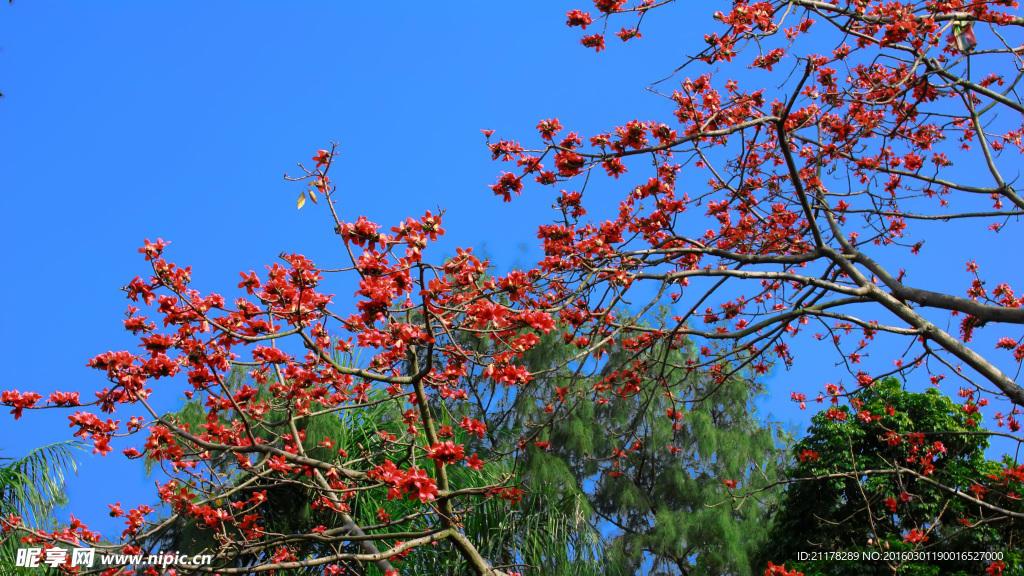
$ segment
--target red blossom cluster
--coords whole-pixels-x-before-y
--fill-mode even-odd
[[[1012,406],[996,413],[997,424],[1017,433],[1024,392],[1012,375],[1024,360],[1024,339],[1017,333],[997,337],[992,359],[969,348],[980,330],[1024,324],[1024,306],[1006,281],[990,290],[973,260],[967,266],[969,288],[943,293],[915,283],[913,260],[924,252],[916,221],[985,221],[978,233],[997,234],[1024,213],[1024,201],[1006,178],[1005,152],[1024,152],[1022,107],[1007,65],[1021,66],[1020,49],[974,32],[975,23],[1022,26],[1010,0],[877,1],[734,0],[714,16],[719,24],[667,93],[666,122],[634,119],[589,136],[565,129],[557,117],[539,121],[536,150],[483,130],[491,158],[507,165],[489,189],[508,203],[531,182],[554,188],[555,220],[537,224],[543,257],[532,267],[494,276],[489,262],[462,248],[443,263],[431,264],[423,255],[444,234],[443,211],[409,218],[388,229],[367,217],[340,215],[330,171],[336,150],[318,149],[301,177],[313,202],[322,194],[349,262],[323,268],[300,254],[284,254],[263,272],[241,272],[237,298],[194,290],[192,269],[164,260],[169,242],[146,240],[139,250],[152,270],[123,287],[130,301],[150,308],[152,319],[129,305],[125,329],[139,339],[138,350],[100,353],[87,362],[110,382],[90,403],[73,394],[3,391],[0,400],[17,419],[28,409],[76,407],[70,427],[104,456],[115,436],[140,434],[146,440],[122,453],[148,460],[173,476],[158,492],[174,512],[214,530],[229,527],[240,536],[224,548],[255,547],[274,563],[296,561],[290,549],[264,539],[261,511],[273,482],[299,483],[315,492],[315,507],[332,513],[385,574],[396,574],[388,559],[405,553],[410,544],[389,544],[410,522],[378,511],[384,528],[369,535],[349,517],[349,500],[361,492],[386,491],[387,499],[419,503],[425,536],[443,533],[464,557],[487,563],[457,531],[461,514],[487,496],[517,502],[524,492],[507,481],[455,481],[447,465],[460,461],[478,471],[495,455],[554,449],[543,429],[579,401],[604,406],[654,391],[672,397],[677,382],[652,377],[646,352],[698,343],[699,351],[677,368],[720,385],[742,369],[758,375],[795,363],[792,342],[813,323],[815,346],[830,346],[856,386],[871,387],[883,376],[924,370],[935,386],[950,374]],[[398,406],[394,427],[382,422],[367,445],[337,447],[330,437],[315,445],[331,456],[314,458],[300,422],[317,414],[352,415],[383,401]],[[485,409],[456,420],[477,399],[471,380],[494,396],[510,392],[537,399],[547,421],[529,423],[509,447],[487,429]],[[524,365],[523,357],[553,333],[577,353],[558,368],[601,367],[600,376],[566,386],[551,385]],[[617,34],[624,41],[641,37],[641,19],[672,2],[595,0],[596,13],[570,10],[565,23],[585,30],[597,21],[637,17]],[[192,427],[153,410],[151,380],[184,379],[186,397],[202,403],[206,421]],[[826,382],[817,398],[831,422],[873,423],[884,417],[855,404],[839,406],[846,388]],[[927,477],[947,448],[918,434],[887,434],[887,444],[908,443],[909,465]],[[604,173],[622,193],[604,221],[588,221],[584,200],[590,176]],[[632,454],[644,447],[630,431],[609,425],[608,433],[621,448],[600,456],[612,478],[628,474]],[[219,457],[253,477],[254,485],[218,503],[224,487],[206,464]],[[324,287],[335,272],[353,276],[352,309],[346,317],[333,309],[339,298]],[[988,183],[961,183],[950,167],[966,156],[976,156]],[[626,305],[670,311],[661,326],[615,313]],[[37,542],[95,538],[78,522],[62,531],[28,535]],[[128,511],[126,538],[153,528],[146,506]],[[977,427],[987,400],[968,392],[962,405],[968,427]],[[764,83],[751,76],[729,76],[738,66],[760,75],[787,70],[787,79]],[[877,369],[874,356],[901,349],[893,370]],[[582,36],[583,47],[605,50],[605,32]],[[226,375],[243,365],[252,384],[232,385]],[[1024,471],[1009,466],[992,481],[1019,482]],[[837,41],[822,55],[820,41],[800,44],[815,34]],[[929,535],[914,529],[905,541],[921,545]],[[686,411],[666,411],[678,432]],[[797,575],[771,563],[765,575]],[[3,530],[22,529],[19,518],[4,519]],[[790,398],[805,409],[808,394],[793,391]],[[107,416],[131,412],[126,428]],[[816,462],[822,455],[805,449],[800,462]],[[434,460],[433,470],[418,468],[414,457]],[[959,332],[945,328],[951,314],[958,317]]]

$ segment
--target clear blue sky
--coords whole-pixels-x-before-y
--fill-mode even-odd
[[[361,214],[388,226],[439,206],[447,209],[445,242],[432,254],[435,261],[458,246],[485,247],[499,269],[537,261],[536,225],[547,220],[553,198],[550,188],[528,187],[523,198],[505,205],[486,188],[504,166],[492,162],[479,129],[496,129],[498,136],[536,143],[536,122],[553,117],[588,136],[636,118],[671,120],[671,107],[643,88],[671,71],[686,54],[698,51],[716,8],[698,9],[686,1],[645,20],[642,40],[623,44],[609,34],[609,50],[598,55],[578,45],[579,31],[565,28],[565,11],[586,3],[556,1],[411,3],[125,2],[18,2],[0,6],[0,137],[2,349],[7,360],[0,388],[39,391],[80,390],[85,398],[106,385],[103,374],[84,367],[87,359],[107,350],[135,350],[138,342],[120,326],[127,303],[118,288],[149,270],[136,251],[144,238],[171,240],[167,260],[193,266],[194,288],[233,295],[239,271],[261,270],[282,251],[302,253],[325,266],[342,263],[324,206],[294,209],[300,187],[281,178],[331,141],[339,142],[340,159],[331,170],[343,197],[339,207],[349,220]],[[126,507],[157,501],[152,479],[120,455],[121,441],[106,459],[82,453],[80,475],[69,483],[70,511],[107,537],[119,536],[124,524],[107,516],[107,503],[120,502]],[[994,236],[979,226],[928,240],[935,267],[914,268],[931,288],[969,286],[962,262],[1002,258],[978,247],[989,241],[1021,245],[1019,231]],[[789,391],[816,392],[835,360],[807,344],[794,346],[797,368],[771,377],[774,396],[765,406],[778,417],[804,424],[809,413],[793,411]],[[32,447],[70,438],[66,411],[28,412],[20,422],[0,414],[0,456],[20,456]],[[606,184],[611,203],[587,205],[596,218],[610,216],[630,179]],[[175,407],[183,382],[155,382],[157,407],[166,410]]]

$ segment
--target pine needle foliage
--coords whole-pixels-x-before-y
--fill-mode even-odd
[[[545,450],[528,442],[520,464],[525,482],[540,486],[570,486],[585,495],[589,524],[600,534],[600,562],[592,574],[619,576],[651,573],[696,575],[761,574],[753,556],[767,537],[768,512],[782,490],[770,487],[781,479],[789,437],[780,425],[761,420],[752,402],[763,390],[753,376],[737,368],[719,381],[690,366],[699,356],[692,344],[677,349],[657,348],[637,356],[618,341],[601,368],[585,366],[553,372],[535,387],[539,390],[566,389],[570,409],[559,411],[537,439],[551,447]],[[527,354],[523,363],[533,371],[546,366],[562,366],[575,349],[553,333]],[[517,430],[529,431],[534,422],[545,422],[553,399],[533,391],[514,398]],[[626,389],[616,371],[628,365],[641,373],[636,389]],[[592,403],[593,387],[613,383],[604,403]],[[722,479],[738,480],[743,488],[730,491]],[[620,453],[618,458],[597,458],[592,455]],[[741,494],[758,491],[756,497],[743,498]]]

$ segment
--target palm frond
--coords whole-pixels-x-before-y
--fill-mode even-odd
[[[74,451],[84,449],[78,441],[64,441],[34,449],[21,459],[13,460],[0,468],[0,506],[4,512],[21,516],[26,524],[42,527],[49,527],[54,523],[53,511],[66,503],[65,486],[67,473],[77,474],[77,463],[74,458]]]
[[[65,441],[34,449],[21,459],[0,458],[4,463],[0,468],[0,516],[19,515],[26,526],[43,529],[53,529],[58,524],[53,512],[66,504],[65,487],[67,473],[77,474],[77,464],[74,458],[74,451],[84,448],[78,441]],[[4,567],[4,574],[29,574],[28,569],[15,568],[16,556],[20,541],[17,532],[0,537],[0,566]],[[39,569],[34,569],[33,573],[39,575],[45,574]]]

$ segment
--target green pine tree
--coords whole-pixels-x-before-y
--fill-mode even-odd
[[[523,465],[524,475],[547,483],[582,487],[592,510],[591,522],[604,536],[602,563],[604,575],[656,574],[706,575],[762,573],[754,561],[753,554],[766,537],[767,512],[780,493],[768,487],[779,480],[787,438],[780,426],[761,421],[751,401],[763,390],[751,376],[727,366],[719,379],[707,371],[689,368],[699,357],[692,344],[670,350],[662,345],[636,354],[617,341],[599,373],[586,378],[568,371],[553,375],[548,389],[565,389],[569,410],[555,412],[539,438],[551,444],[550,452],[530,445]],[[553,337],[527,356],[527,362],[559,364],[574,348]],[[515,410],[525,424],[546,422],[545,409],[552,399],[537,401],[532,397]],[[740,486],[730,492],[723,480],[737,481]],[[604,391],[596,394],[607,402],[595,403],[595,387]]]

